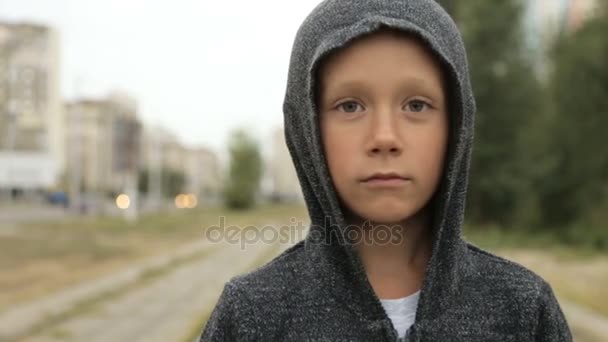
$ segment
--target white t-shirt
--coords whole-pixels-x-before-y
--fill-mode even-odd
[[[416,313],[420,292],[420,290],[410,295],[405,297],[394,299],[380,299],[380,301],[397,332],[400,338],[404,338],[407,330],[412,326],[415,320]]]

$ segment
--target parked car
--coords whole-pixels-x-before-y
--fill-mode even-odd
[[[62,191],[55,191],[47,194],[46,198],[49,203],[55,205],[61,205],[67,208],[69,205],[69,199],[68,194]]]

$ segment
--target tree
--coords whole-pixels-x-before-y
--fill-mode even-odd
[[[527,57],[522,29],[523,2],[515,0],[497,1],[441,1],[452,6],[467,49],[472,83],[477,104],[475,139],[472,160],[467,214],[472,221],[479,223],[494,223],[505,226],[526,222],[536,217],[536,199],[531,188],[544,167],[536,168],[539,143],[536,130],[539,126],[543,111],[543,89],[534,75],[531,59]]]
[[[138,178],[138,182],[137,189],[138,187],[138,192],[144,194],[148,194],[149,190],[149,179],[148,181],[149,175],[149,171],[146,169],[144,169],[139,171]]]
[[[238,130],[232,133],[229,144],[230,162],[228,177],[224,192],[224,199],[225,203],[229,208],[240,209],[246,209],[251,207],[255,204],[255,200],[260,184],[262,173],[262,159],[257,142],[245,130]]]
[[[168,168],[163,168],[161,171],[161,189],[163,197],[173,197],[182,192],[185,182],[185,177],[182,171],[173,170]],[[149,170],[146,169],[139,172],[138,183],[138,191],[141,193],[146,194],[150,191],[149,182]]]
[[[436,0],[451,16],[455,18],[457,15],[456,11],[457,7],[457,1],[459,0]]]
[[[607,145],[605,132],[608,127],[608,64],[608,41],[605,36],[608,31],[608,4],[604,4],[604,8],[598,11],[596,16],[591,18],[577,32],[561,35],[553,53],[554,68],[551,80],[551,90],[553,114],[550,130],[552,136],[549,153],[554,156],[555,161],[549,177],[542,184],[542,205],[543,215],[549,225],[565,228],[568,225],[591,216],[597,217],[597,212],[604,211],[603,219],[608,220],[608,215],[604,213],[608,205],[608,154],[604,151]]]
[[[185,183],[185,179],[184,172],[170,169],[163,169],[161,175],[161,185],[162,191],[166,196],[173,197],[182,192]]]

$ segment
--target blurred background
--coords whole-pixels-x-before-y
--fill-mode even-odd
[[[305,235],[293,234],[289,240],[269,239],[270,243],[252,243],[243,250],[239,245],[210,243],[207,232],[211,226],[272,226],[298,233],[307,222],[306,210],[283,135],[281,111],[291,47],[299,25],[319,0],[237,2],[112,0],[3,0],[0,4],[0,341],[192,341],[198,336],[227,279],[261,265]],[[608,147],[605,136],[608,118],[608,0],[440,0],[461,28],[466,45],[478,108],[465,231],[466,239],[533,269],[551,283],[578,341],[608,341]]]

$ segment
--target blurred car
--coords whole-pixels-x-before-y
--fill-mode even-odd
[[[55,191],[47,194],[46,198],[49,203],[55,205],[61,205],[65,207],[69,207],[69,199],[68,194],[62,191]]]

